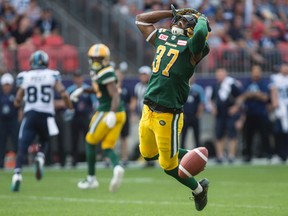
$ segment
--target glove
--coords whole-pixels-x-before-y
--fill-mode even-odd
[[[207,25],[208,32],[211,32],[212,29],[211,29],[208,18],[203,14],[201,14],[198,18],[198,20],[201,19],[205,20]]]
[[[176,9],[171,3],[172,14],[173,12],[173,17],[177,16],[178,15],[183,15],[187,13],[191,13],[197,15],[195,16],[199,18],[198,19],[201,17],[206,20],[208,32],[211,32],[211,29],[208,18],[203,14],[202,14],[196,10],[192,8],[190,8]]]
[[[72,92],[70,96],[70,100],[74,102],[78,102],[78,97],[83,93],[84,89],[81,87],[79,88],[78,88]]]
[[[110,111],[104,118],[103,120],[110,129],[114,127],[116,123],[116,116],[115,112]]]
[[[63,112],[63,117],[64,121],[71,121],[74,116],[75,112],[75,110],[73,109],[66,109],[64,113]]]
[[[201,13],[196,10],[192,8],[186,8],[180,9],[176,9],[173,4],[171,4],[171,8],[173,16],[174,17],[178,15],[183,15],[187,13],[191,13],[196,15],[197,17],[201,15]]]

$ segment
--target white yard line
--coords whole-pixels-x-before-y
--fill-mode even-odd
[[[50,201],[54,201],[75,202],[90,203],[121,204],[129,204],[150,205],[177,205],[175,206],[184,205],[191,205],[191,202],[187,201],[188,202],[176,202],[162,201],[134,200],[115,200],[111,199],[107,200],[103,199],[96,199],[88,198],[90,199],[84,198],[77,198],[61,197],[39,196],[17,196],[13,195],[0,195],[0,199],[10,199],[12,200],[20,198],[22,199],[37,200]],[[229,205],[218,203],[209,203],[208,205],[213,207],[226,208],[239,208],[260,209],[277,209],[280,207],[274,206],[250,205]],[[283,206],[282,209],[283,211]]]

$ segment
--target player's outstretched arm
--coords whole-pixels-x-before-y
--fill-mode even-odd
[[[56,92],[57,90],[58,92],[59,93],[61,97],[64,101],[65,104],[68,109],[73,109],[73,106],[68,93],[67,92],[63,84],[61,83],[63,82],[57,81],[55,85]]]
[[[110,110],[106,115],[103,120],[109,128],[113,128],[115,125],[117,120],[116,118],[116,114],[115,114],[119,106],[120,102],[120,95],[119,93],[115,82],[111,82],[106,85],[108,92],[109,95],[112,99],[111,103]]]
[[[173,17],[172,10],[161,10],[159,11],[154,11],[142,13],[137,15],[136,17],[136,21],[135,23],[141,32],[148,42],[154,45],[154,41],[156,36],[154,33],[156,32],[156,27],[153,25],[159,21],[164,19]]]
[[[207,48],[209,53],[209,48],[207,42],[206,43],[207,39],[209,30],[208,29],[209,24],[207,24],[208,20],[207,19],[204,15],[201,15],[198,19],[197,23],[194,29],[194,34],[192,38],[190,40],[189,38],[188,45],[190,50],[193,56],[192,57],[194,64],[196,64],[203,58],[202,53],[205,47],[206,48]]]

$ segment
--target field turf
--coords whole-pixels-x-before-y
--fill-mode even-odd
[[[215,166],[208,166],[208,168],[196,178],[208,177],[210,181],[209,202],[206,208],[202,212],[197,212],[194,207],[194,201],[190,200],[191,194],[188,188],[184,187],[168,176],[159,168],[127,168],[122,186],[119,191],[113,194],[108,192],[108,187],[113,169],[103,168],[97,170],[100,187],[96,189],[84,191],[76,187],[77,182],[85,176],[87,171],[83,168],[73,169],[62,169],[49,168],[45,170],[44,179],[36,182],[32,168],[24,169],[23,180],[20,192],[10,192],[10,184],[12,171],[0,171],[0,216],[7,216],[91,216],[138,216],[183,216],[194,215],[217,216],[288,216],[288,165],[255,165]]]

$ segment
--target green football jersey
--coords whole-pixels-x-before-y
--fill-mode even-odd
[[[190,62],[190,51],[188,47],[188,42],[189,38],[185,36],[181,35],[177,36],[172,34],[170,30],[164,29],[159,29],[156,33],[156,37],[155,42],[156,52],[152,66],[153,70],[145,96],[145,99],[148,99],[158,104],[168,108],[181,109],[186,101],[189,93],[189,78],[193,75],[195,67]]]
[[[99,111],[106,111],[104,112],[110,111],[111,103],[112,99],[109,94],[106,85],[111,82],[113,81],[117,82],[117,78],[113,67],[112,66],[108,66],[97,71],[92,71],[90,72],[92,81],[94,81],[94,90],[96,91],[96,95],[98,99],[99,103],[99,105],[97,109]],[[117,111],[124,111],[124,102],[121,100],[118,108]]]

